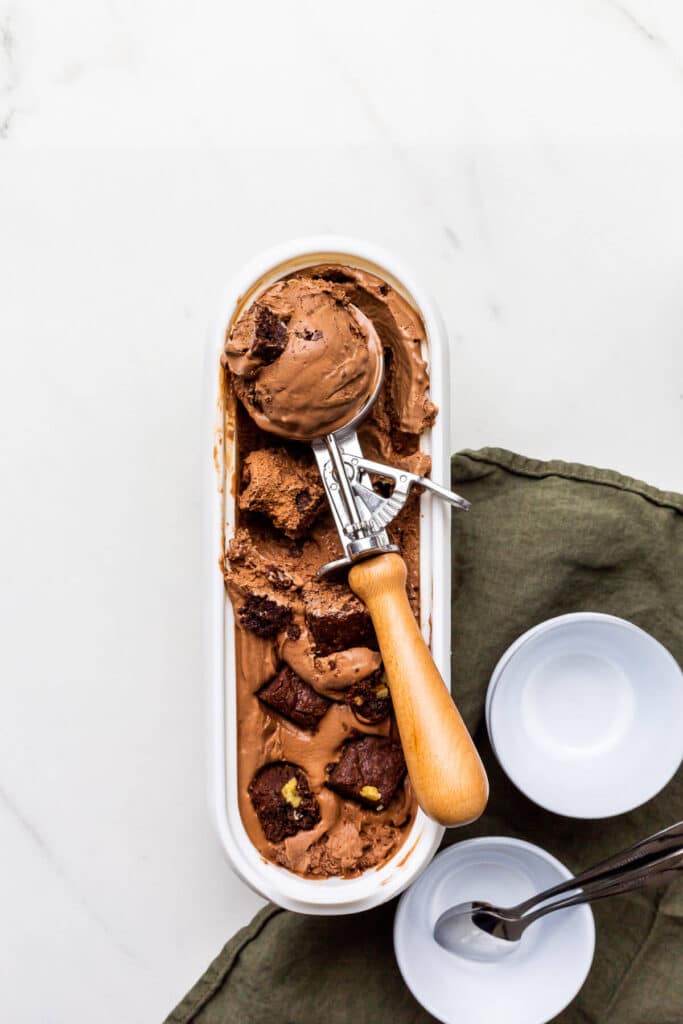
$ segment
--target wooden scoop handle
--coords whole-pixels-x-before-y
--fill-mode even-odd
[[[349,572],[349,585],[368,608],[377,635],[410,778],[418,803],[426,814],[444,826],[465,825],[482,815],[488,799],[488,781],[481,761],[463,721],[452,700],[427,647],[411,609],[406,592],[407,567],[399,554],[387,553],[356,563]]]

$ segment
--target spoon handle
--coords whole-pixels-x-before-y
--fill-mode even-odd
[[[677,849],[665,853],[646,864],[630,869],[624,869],[610,878],[587,884],[582,891],[545,905],[523,916],[519,922],[522,933],[531,923],[556,910],[574,906],[639,889],[649,885],[658,885],[670,882],[683,867],[683,848],[679,845]]]
[[[634,844],[623,851],[608,858],[589,868],[567,881],[536,895],[508,910],[508,914],[521,916],[540,902],[566,892],[572,892],[590,882],[611,879],[624,868],[644,866],[654,858],[672,849],[683,847],[683,822],[678,822]]]

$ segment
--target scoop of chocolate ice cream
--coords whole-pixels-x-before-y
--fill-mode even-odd
[[[233,374],[235,390],[255,423],[269,432],[302,440],[310,440],[338,429],[360,412],[375,388],[381,368],[381,343],[375,328],[367,316],[348,300],[343,286],[335,282],[308,278],[287,278],[272,286],[238,318],[228,336],[225,348],[225,361]]]

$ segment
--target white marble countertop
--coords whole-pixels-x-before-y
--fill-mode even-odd
[[[129,0],[0,0],[0,256],[4,291],[0,311],[0,446],[3,486],[0,753],[0,987],[4,1018],[18,1024],[143,1024],[162,1019],[228,938],[260,904],[227,868],[204,805],[204,697],[200,675],[199,454],[200,384],[204,329],[223,281],[259,249],[290,236],[327,231],[363,236],[396,250],[428,284],[443,308],[452,341],[453,447],[500,445],[542,458],[555,457],[613,467],[666,488],[683,489],[683,9],[677,0],[526,0],[444,4],[349,0],[346,4],[258,2],[243,5]]]

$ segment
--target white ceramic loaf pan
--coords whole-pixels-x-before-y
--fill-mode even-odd
[[[425,355],[431,376],[431,397],[440,409],[436,424],[422,439],[422,448],[433,456],[432,478],[449,486],[449,382],[446,332],[438,309],[400,260],[364,241],[330,236],[295,240],[269,250],[248,265],[226,286],[217,316],[209,335],[204,384],[203,479],[206,674],[208,679],[211,748],[210,769],[210,801],[222,845],[235,871],[253,890],[284,908],[308,914],[345,914],[363,911],[389,900],[410,885],[432,859],[445,830],[418,811],[403,845],[390,860],[356,878],[304,879],[264,859],[249,840],[239,815],[237,791],[236,697],[233,611],[225,590],[221,567],[225,546],[234,528],[235,498],[233,475],[235,470],[234,434],[226,420],[220,361],[227,326],[243,302],[294,269],[325,262],[344,263],[371,271],[402,291],[420,313],[426,329]],[[444,680],[450,680],[450,507],[424,493],[420,504],[421,628]]]

